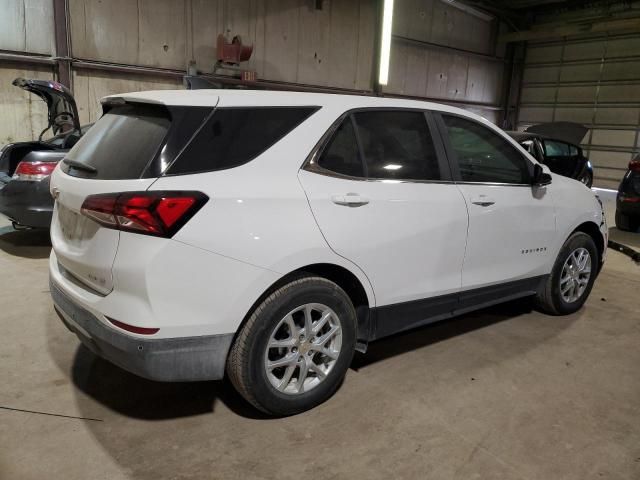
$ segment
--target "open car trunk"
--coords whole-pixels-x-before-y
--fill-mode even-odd
[[[579,146],[584,138],[589,129],[583,125],[578,123],[562,121],[539,124],[530,126],[525,131],[552,138]]]
[[[4,146],[0,152],[0,190],[11,180],[17,166],[24,157],[34,151],[49,151],[69,148],[82,133],[75,101],[70,91],[62,84],[52,81],[17,78],[11,84],[40,97],[48,106],[48,122],[45,129],[41,132],[38,140],[11,143]],[[54,138],[42,141],[45,132],[51,128]],[[72,134],[76,136],[68,142],[64,134]],[[54,142],[56,134],[61,136],[60,141]]]
[[[50,127],[55,135],[74,130],[80,132],[79,117],[76,104],[73,95],[66,86],[54,81],[16,78],[12,83],[22,89],[34,94],[41,98],[48,105],[48,124],[46,129],[41,132],[39,140]]]

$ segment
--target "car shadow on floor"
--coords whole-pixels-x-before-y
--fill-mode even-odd
[[[221,403],[241,417],[259,420],[271,419],[248,404],[235,390],[228,380],[204,382],[178,382],[170,383],[150,381],[132,374],[102,359],[83,346],[77,348],[71,367],[71,378],[76,387],[95,401],[111,410],[127,417],[148,420],[163,420],[214,413],[217,402]],[[428,346],[453,337],[531,312],[531,302],[520,300],[466,315],[400,334],[372,343],[366,355],[357,354],[350,368],[357,370],[388,358]]]
[[[72,366],[71,378],[76,387],[96,401],[110,409],[128,417],[147,420],[164,420],[212,413],[218,400],[241,417],[255,419],[267,419],[271,418],[254,409],[240,397],[228,380],[200,382],[156,382],[139,377],[124,370],[97,356],[81,344],[77,350]]]
[[[350,368],[357,370],[397,355],[438,343],[445,340],[476,330],[530,313],[533,309],[533,299],[524,298],[486,308],[446,320],[437,322],[421,327],[397,334],[369,344],[366,354],[356,354]]]
[[[609,238],[614,241],[630,247],[636,249],[640,249],[640,233],[637,232],[623,231],[614,226],[609,228]]]
[[[51,248],[51,242],[48,230],[14,230],[12,226],[4,226],[0,228],[0,249],[10,255],[23,258],[40,259],[49,257]]]

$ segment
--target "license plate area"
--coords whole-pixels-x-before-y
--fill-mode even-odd
[[[66,242],[74,246],[79,247],[94,235],[99,227],[96,223],[91,221],[79,213],[68,208],[57,201],[56,206],[60,233]]]

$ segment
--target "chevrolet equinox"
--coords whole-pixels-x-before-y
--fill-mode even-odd
[[[553,315],[569,314],[582,308],[604,259],[607,231],[602,208],[592,191],[579,182],[550,172],[496,126],[479,116],[457,108],[418,101],[343,95],[260,91],[198,90],[141,92],[103,98],[103,115],[55,168],[50,182],[55,205],[51,229],[50,288],[56,310],[67,327],[94,353],[131,372],[157,381],[195,381],[228,378],[248,402],[271,415],[291,415],[314,407],[335,393],[357,351],[364,352],[370,341],[493,304],[522,297],[533,297],[538,309]]]

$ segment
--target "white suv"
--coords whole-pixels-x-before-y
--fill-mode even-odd
[[[365,351],[369,341],[492,304],[532,295],[541,309],[554,315],[576,312],[586,300],[604,258],[607,232],[601,205],[592,192],[579,182],[549,173],[506,134],[479,116],[448,106],[409,100],[321,94],[220,90],[135,92],[103,99],[104,114],[68,154],[52,175],[51,189],[56,201],[51,233],[50,282],[54,304],[65,324],[95,353],[140,376],[162,381],[190,381],[222,378],[226,372],[237,389],[255,408],[283,416],[308,409],[327,399],[341,383],[355,350]]]

